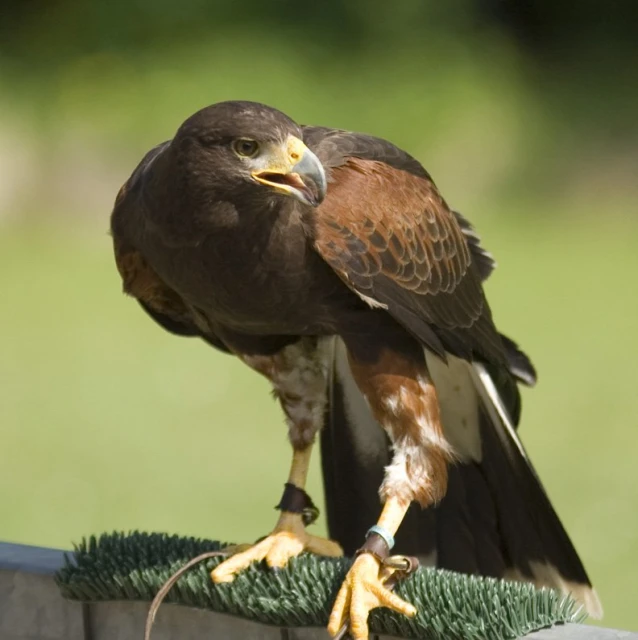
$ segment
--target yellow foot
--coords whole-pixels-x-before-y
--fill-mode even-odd
[[[383,585],[382,579],[386,577],[386,571],[381,569],[379,561],[373,556],[369,554],[362,554],[355,561],[347,574],[338,594],[329,619],[328,632],[332,637],[336,636],[343,625],[348,622],[350,633],[354,640],[367,640],[369,636],[368,625],[368,615],[371,610],[378,607],[387,607],[401,614],[411,617],[417,614],[416,608],[400,598]]]
[[[284,513],[281,517],[276,529],[268,536],[256,544],[237,553],[217,566],[211,573],[212,580],[216,583],[231,582],[237,574],[246,568],[252,563],[265,559],[268,566],[272,568],[283,568],[292,557],[296,557],[304,551],[308,551],[320,555],[337,557],[343,555],[342,549],[336,542],[308,534],[305,530],[300,515]]]

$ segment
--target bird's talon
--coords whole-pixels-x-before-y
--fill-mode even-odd
[[[371,610],[378,607],[387,607],[401,614],[412,617],[417,612],[415,607],[397,596],[384,586],[382,579],[387,570],[381,567],[380,562],[370,554],[362,554],[355,561],[347,574],[335,601],[328,625],[328,632],[333,637],[337,636],[343,624],[348,623],[351,636],[356,640],[367,640],[369,636],[368,631],[368,615]]]
[[[271,570],[280,571],[286,566],[289,560],[307,550],[321,555],[336,556],[342,555],[342,551],[339,545],[333,541],[312,536],[306,533],[304,528],[300,526],[293,531],[287,530],[276,530],[255,544],[246,548],[243,544],[244,549],[219,564],[211,573],[212,580],[216,583],[231,582],[235,577],[239,573],[255,562],[264,561]]]

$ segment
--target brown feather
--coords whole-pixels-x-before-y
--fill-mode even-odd
[[[480,273],[473,261],[469,243],[457,216],[448,207],[429,177],[398,169],[382,162],[351,157],[332,169],[330,190],[315,218],[315,248],[346,283],[359,294],[387,306],[389,313],[436,352],[441,350],[427,341],[433,330],[452,352],[470,358],[476,355],[494,363],[502,364],[504,360],[503,348],[482,290]]]
[[[192,314],[180,296],[163,282],[140,253],[123,243],[118,236],[114,236],[114,249],[116,265],[122,279],[124,292],[134,297],[147,306],[150,310],[169,317],[173,321],[194,324]]]
[[[415,343],[401,336],[386,340],[392,347],[370,346],[368,342],[356,336],[350,336],[347,341],[348,355],[352,374],[363,394],[367,398],[372,412],[379,423],[387,432],[392,442],[395,455],[406,455],[405,476],[393,479],[388,473],[379,491],[384,499],[391,495],[400,495],[408,501],[416,501],[423,507],[439,502],[445,494],[447,483],[447,464],[453,459],[451,448],[443,436],[436,390],[430,379],[423,354]]]

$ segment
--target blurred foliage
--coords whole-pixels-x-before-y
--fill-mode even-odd
[[[320,2],[207,0],[15,0],[0,7],[0,286],[4,307],[0,319],[0,507],[3,513],[0,538],[68,546],[71,539],[103,530],[137,528],[244,540],[261,536],[270,525],[289,456],[278,408],[269,400],[266,383],[238,363],[191,340],[178,340],[152,325],[132,301],[123,299],[106,232],[113,197],[147,148],[168,137],[196,109],[222,99],[254,99],[274,105],[300,121],[365,131],[389,138],[418,157],[432,173],[449,202],[471,217],[501,266],[487,285],[497,323],[528,350],[541,372],[539,388],[526,394],[522,431],[536,465],[602,596],[608,625],[638,629],[634,600],[638,547],[635,466],[637,400],[633,357],[638,350],[635,237],[638,231],[638,39],[634,36],[638,3],[535,0],[324,0]],[[320,491],[316,464],[311,479],[312,493]]]
[[[134,50],[192,42],[228,28],[258,27],[283,33],[292,29],[304,39],[311,37],[319,38],[327,45],[344,49],[344,40],[351,46],[374,43],[383,35],[395,40],[408,36],[420,36],[429,32],[441,32],[444,36],[468,34],[495,27],[507,31],[522,45],[536,54],[553,55],[560,51],[563,58],[566,50],[587,49],[601,45],[604,49],[635,48],[635,19],[638,14],[636,4],[630,0],[615,0],[604,5],[592,0],[575,3],[557,3],[550,0],[451,0],[441,3],[412,0],[390,3],[379,0],[325,0],[320,3],[300,3],[293,0],[276,0],[266,3],[255,0],[245,0],[239,5],[233,0],[183,0],[177,3],[166,0],[96,0],[90,3],[83,0],[23,0],[4,4],[0,29],[5,47],[27,59],[43,57],[50,59],[53,50],[57,59],[99,50]]]

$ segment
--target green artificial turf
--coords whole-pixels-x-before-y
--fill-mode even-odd
[[[507,582],[430,569],[421,569],[395,587],[398,595],[415,605],[419,613],[412,619],[381,609],[371,612],[370,625],[372,633],[429,640],[447,640],[451,638],[501,640],[518,638],[530,632],[556,624],[580,621],[583,617],[574,601],[548,589],[538,590],[526,583]],[[254,564],[229,584],[214,586],[209,573],[222,559],[214,558],[197,565],[179,579],[167,597],[167,601],[233,615],[267,624],[285,627],[326,626],[331,608],[351,561],[344,558],[325,558],[304,554],[277,573]],[[68,598],[88,602],[111,600],[151,600],[174,571],[199,554],[221,549],[219,542],[136,532],[129,534],[107,534],[82,542],[56,578],[63,595]]]

